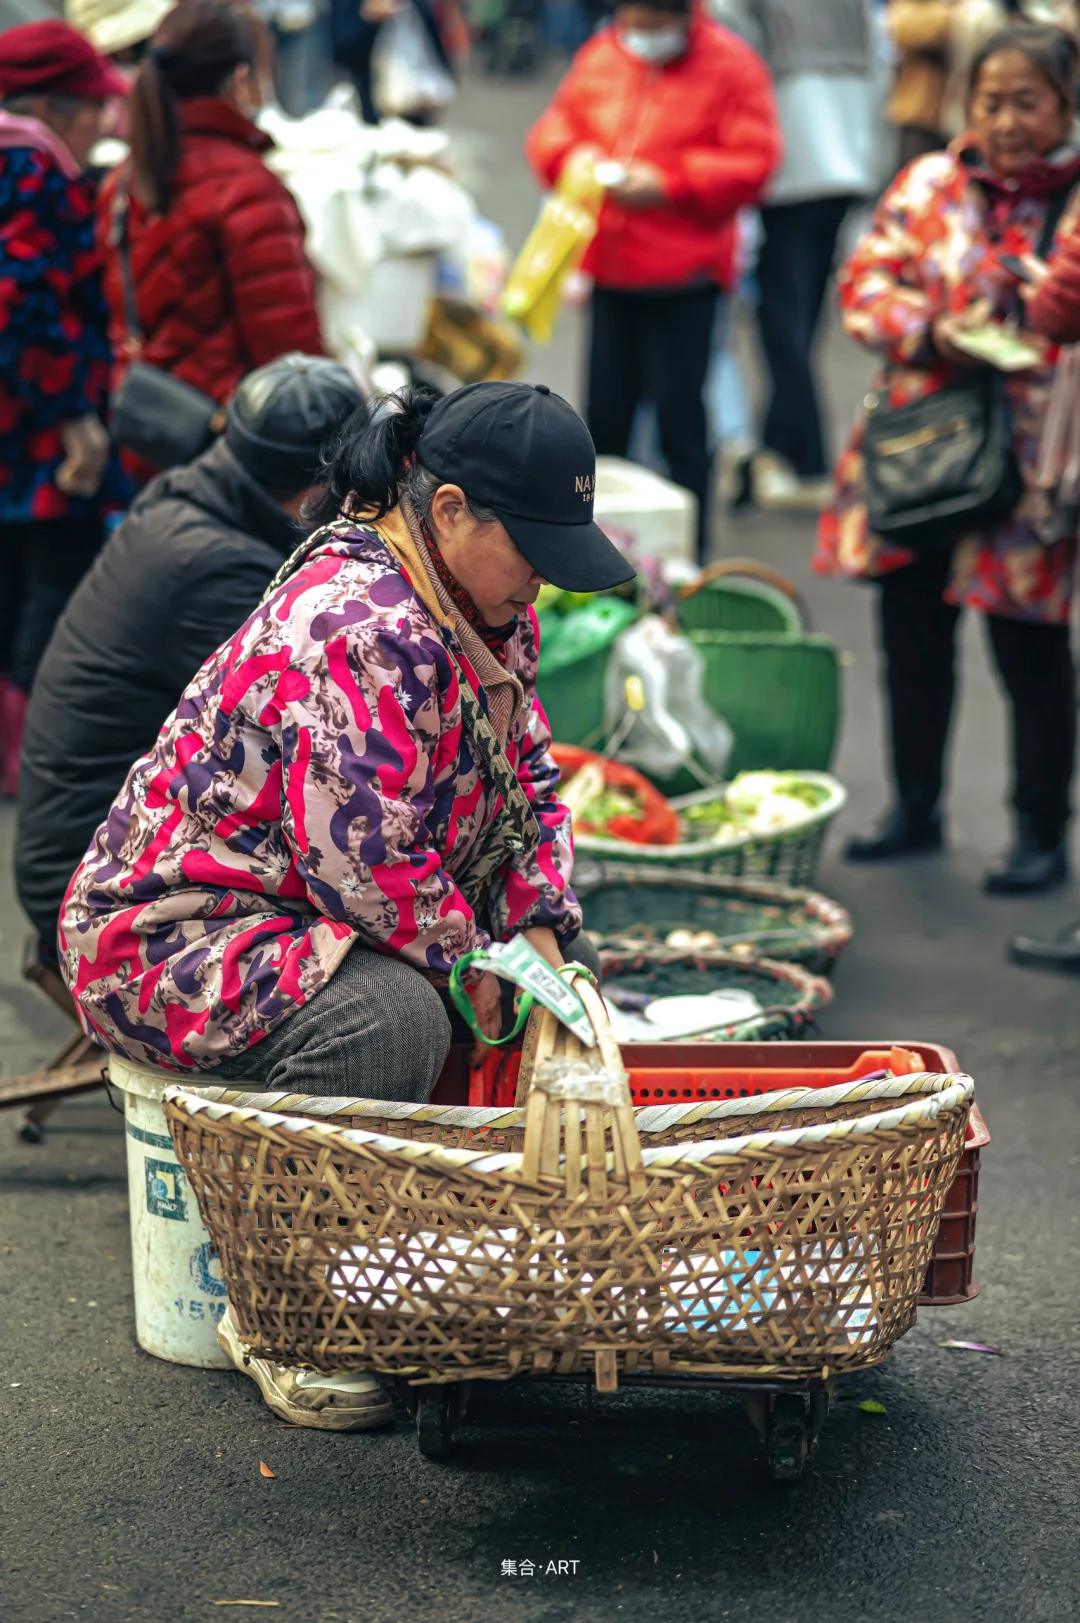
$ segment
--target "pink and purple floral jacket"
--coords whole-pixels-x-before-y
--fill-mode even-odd
[[[374,532],[359,525],[329,537],[199,670],[149,755],[138,760],[69,887],[59,928],[63,968],[85,1028],[107,1047],[139,1061],[175,1070],[208,1068],[251,1047],[324,985],[356,939],[399,956],[440,982],[460,955],[488,940],[456,883],[479,851],[502,802],[478,772],[463,725],[455,661],[486,709],[486,695],[456,638],[440,629],[414,592],[403,567]],[[535,692],[539,632],[532,610],[507,644],[507,669],[521,681],[526,699],[511,725],[505,749],[540,824],[541,842],[534,857],[510,858],[496,878],[487,908],[499,938],[544,924],[568,941],[580,930],[581,912],[568,886],[572,852],[570,814],[557,798],[558,771],[549,753],[550,729]]]

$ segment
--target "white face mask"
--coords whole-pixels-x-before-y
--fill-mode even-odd
[[[620,30],[619,35],[620,42],[630,55],[650,65],[665,65],[684,54],[687,46],[687,30],[681,26],[659,30]]]

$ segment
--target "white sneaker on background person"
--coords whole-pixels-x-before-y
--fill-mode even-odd
[[[279,1364],[252,1355],[241,1339],[232,1306],[228,1307],[217,1328],[218,1343],[237,1370],[255,1380],[268,1407],[281,1419],[297,1426],[346,1431],[373,1429],[391,1424],[395,1418],[394,1399],[374,1375],[349,1371],[327,1373],[302,1367]]]
[[[805,479],[799,477],[785,460],[772,452],[762,451],[755,458],[753,468],[753,491],[756,504],[766,510],[787,510],[809,512],[819,512],[828,505],[832,494],[832,481],[828,475]]]

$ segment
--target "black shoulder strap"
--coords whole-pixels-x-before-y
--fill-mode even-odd
[[[118,184],[113,204],[110,240],[117,250],[123,292],[125,316],[129,342],[141,347],[143,336],[138,314],[130,250],[130,197],[127,183],[121,179]]]
[[[1052,250],[1057,229],[1068,205],[1079,188],[1069,184],[1051,194],[1046,216],[1039,239],[1034,251],[1039,258],[1046,259]]]

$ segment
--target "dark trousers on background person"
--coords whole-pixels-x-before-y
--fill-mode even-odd
[[[656,406],[661,448],[673,481],[694,494],[698,501],[698,556],[703,562],[707,554],[711,500],[712,460],[703,395],[719,293],[713,285],[666,291],[626,291],[597,287],[592,296],[586,418],[599,455],[626,457],[638,404],[650,401]]]
[[[763,207],[761,213],[763,236],[756,273],[760,294],[757,316],[762,349],[769,377],[770,391],[762,435],[763,447],[784,459],[800,479],[816,479],[825,475],[827,466],[817,389],[812,370],[812,353],[833,264],[838,233],[853,199],[845,195]]]
[[[12,683],[23,692],[29,692],[38,665],[56,623],[74,589],[92,563],[105,539],[102,519],[70,518],[26,523],[0,523],[0,581],[9,598],[0,633],[0,670],[5,670]]]
[[[951,552],[943,549],[883,577],[878,584],[894,779],[899,803],[918,819],[935,810],[942,791],[944,762],[955,691],[955,634],[961,611],[941,599],[950,570]],[[1010,702],[1014,810],[1040,843],[1049,849],[1060,840],[1068,823],[1076,740],[1076,693],[1069,627],[987,616],[988,639],[994,662]]]

